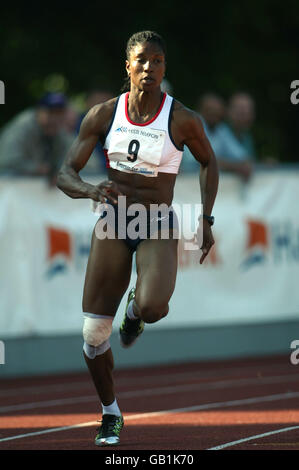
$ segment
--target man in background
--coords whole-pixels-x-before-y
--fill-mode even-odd
[[[50,184],[54,186],[57,172],[61,165],[66,153],[70,146],[73,140],[73,136],[67,133],[64,129],[64,122],[67,99],[62,93],[47,93],[40,100],[34,108],[27,109],[19,114],[9,122],[1,129],[0,138],[0,173],[5,175],[28,176],[43,176],[47,177]]]
[[[220,125],[223,121],[226,111],[224,100],[216,94],[212,93],[206,93],[199,98],[196,108],[196,112],[198,112],[200,117],[207,137],[216,156],[221,148],[221,136],[219,130]],[[182,162],[182,172],[198,171],[199,165],[187,147],[185,147]]]
[[[256,156],[253,139],[250,131],[255,118],[255,105],[253,100],[249,94],[239,92],[232,95],[228,103],[227,116],[226,122],[219,126],[219,139],[217,143],[217,148],[215,152],[220,170],[234,173],[238,176],[245,182],[249,181],[253,173],[253,166]]]

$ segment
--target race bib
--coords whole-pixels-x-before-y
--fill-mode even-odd
[[[121,126],[112,132],[108,153],[109,162],[111,168],[130,173],[137,173],[146,176],[157,176],[165,140],[165,131],[148,128],[143,128],[139,126]]]

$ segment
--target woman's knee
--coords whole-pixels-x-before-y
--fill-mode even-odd
[[[158,305],[153,302],[143,302],[141,301],[137,306],[138,313],[139,315],[145,323],[154,323],[158,321],[167,315],[169,309],[168,304],[162,304]]]

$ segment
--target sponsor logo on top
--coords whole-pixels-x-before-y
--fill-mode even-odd
[[[127,128],[123,126],[119,127],[114,131],[117,132],[122,132],[120,133],[124,132],[127,132]]]

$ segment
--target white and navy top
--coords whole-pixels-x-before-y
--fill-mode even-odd
[[[174,99],[165,92],[162,102],[155,116],[150,120],[141,124],[132,122],[128,114],[128,103],[129,91],[119,96],[116,103],[111,123],[106,135],[104,146],[103,146],[106,157],[106,166],[123,172],[134,174],[139,174],[150,177],[156,177],[160,172],[178,174],[183,152],[184,151],[176,146],[172,138],[170,128]]]

